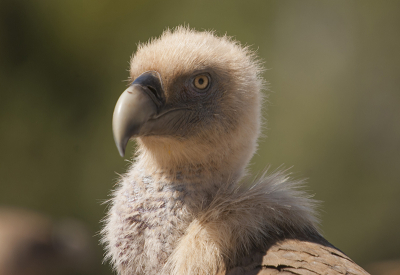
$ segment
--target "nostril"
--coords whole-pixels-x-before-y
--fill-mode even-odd
[[[154,103],[159,107],[163,105],[164,101],[163,97],[159,90],[150,85],[146,85],[146,87],[150,93],[149,94],[153,99]]]
[[[165,97],[160,77],[158,73],[154,71],[149,71],[144,73],[139,76],[133,81],[131,85],[137,85],[141,86],[144,91],[149,95],[157,106],[157,107],[161,107],[165,102]]]
[[[151,86],[147,86],[147,87],[154,95],[157,99],[161,101],[161,100],[160,96],[155,88]]]

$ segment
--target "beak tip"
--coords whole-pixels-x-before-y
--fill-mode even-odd
[[[121,157],[124,157],[125,156],[125,152],[127,144],[129,139],[125,139],[120,142],[116,141],[116,146]]]

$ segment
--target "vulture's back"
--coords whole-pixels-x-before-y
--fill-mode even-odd
[[[291,239],[287,239],[273,244],[265,253],[258,252],[251,255],[243,266],[235,268],[224,274],[229,275],[257,275],[288,274],[310,275],[325,274],[339,275],[340,274],[352,274],[356,275],[363,274],[369,274],[346,255],[331,245],[325,240],[314,242]]]

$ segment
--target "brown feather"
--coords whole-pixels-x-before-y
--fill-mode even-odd
[[[256,252],[246,259],[249,264],[234,268],[223,274],[230,275],[250,275],[292,274],[306,275],[327,274],[337,275],[344,274],[364,275],[368,273],[360,267],[346,255],[331,245],[323,239],[312,241],[307,241],[296,239],[285,239],[274,244],[268,249],[266,253]]]

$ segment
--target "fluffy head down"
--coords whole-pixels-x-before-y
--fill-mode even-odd
[[[170,132],[155,136],[145,136],[138,139],[140,147],[139,152],[145,160],[159,163],[161,167],[180,170],[190,164],[197,169],[212,169],[229,173],[243,170],[255,151],[260,128],[263,80],[260,76],[262,68],[252,52],[227,36],[217,37],[211,32],[199,32],[183,27],[179,27],[172,31],[168,30],[163,33],[161,37],[140,45],[131,60],[131,66],[130,73],[133,80],[145,71],[157,71],[161,76],[166,98],[166,104],[175,107],[185,107],[186,111],[177,117],[172,116],[164,118],[163,124],[169,125]],[[189,88],[188,82],[197,74],[207,74],[211,77],[210,89],[206,92],[197,92]]]

